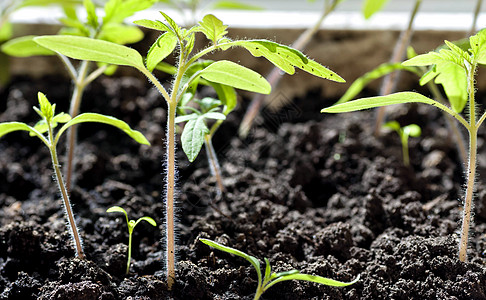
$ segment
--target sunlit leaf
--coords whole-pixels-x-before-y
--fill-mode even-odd
[[[5,53],[11,56],[22,57],[27,57],[40,55],[44,56],[53,55],[56,53],[41,46],[33,40],[37,36],[24,36],[14,39],[10,40],[5,43],[1,46],[1,50]]]
[[[226,30],[228,26],[224,25],[223,26],[223,22],[211,14],[207,14],[209,15],[204,16],[202,20],[203,21],[199,21],[200,29],[205,35],[205,36],[215,44],[223,37],[227,34],[227,30]]]
[[[181,138],[182,147],[184,152],[187,156],[189,161],[193,162],[199,153],[204,143],[204,138],[205,134],[209,133],[209,129],[207,127],[205,123],[204,117],[200,116],[198,118],[189,120],[186,124],[182,133]]]
[[[69,36],[61,36],[56,35],[52,36],[41,36],[34,39],[40,45],[54,51],[75,59],[102,62],[112,64],[131,66],[140,69],[144,69],[143,58],[137,51],[128,47],[105,41],[83,37]]]
[[[349,101],[356,97],[370,82],[381,77],[398,70],[405,70],[416,73],[416,69],[412,67],[408,67],[404,66],[400,63],[384,63],[379,66],[371,71],[366,73],[362,76],[355,80],[345,93],[339,100],[336,104],[337,104]]]
[[[321,113],[337,113],[357,111],[367,109],[396,104],[409,103],[424,103],[432,105],[437,106],[437,102],[418,93],[412,92],[402,92],[383,96],[363,98],[347,102],[335,105],[321,110]]]
[[[151,47],[148,52],[146,60],[147,70],[151,71],[164,59],[173,52],[177,44],[178,38],[171,32],[166,32],[161,36],[157,40]]]
[[[362,7],[363,14],[366,19],[370,18],[371,16],[380,10],[381,10],[388,0],[365,0],[364,2],[363,9]]]
[[[111,23],[104,26],[98,39],[106,40],[114,43],[121,44],[131,44],[136,43],[142,40],[144,36],[143,32],[138,27],[126,25],[122,24]]]
[[[200,72],[200,76],[209,81],[227,85],[240,89],[261,93],[265,94],[269,94],[271,90],[271,87],[267,80],[261,75],[254,71],[230,61],[222,60],[213,63]]]
[[[60,128],[56,136],[56,140],[60,137],[63,132],[71,126],[81,123],[89,122],[93,122],[106,124],[111,125],[120,129],[128,135],[137,142],[141,144],[150,145],[149,141],[145,137],[143,134],[138,131],[131,129],[129,125],[125,122],[113,117],[94,113],[85,113],[77,116]]]

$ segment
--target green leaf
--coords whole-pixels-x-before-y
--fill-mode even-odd
[[[106,212],[110,213],[115,212],[119,212],[124,214],[126,219],[127,224],[129,228],[129,233],[133,229],[130,224],[127,212],[121,207],[119,206],[113,206],[109,208],[108,208]]]
[[[395,131],[399,132],[401,129],[401,128],[400,124],[396,121],[390,121],[388,122],[384,124],[383,123],[383,127],[388,128]]]
[[[0,137],[2,137],[7,134],[12,132],[19,131],[27,131],[30,133],[32,133],[37,136],[43,136],[32,127],[24,123],[18,122],[3,122],[5,123],[0,123]]]
[[[373,70],[364,74],[364,75],[355,80],[345,93],[339,100],[336,104],[344,103],[351,100],[357,96],[363,89],[366,86],[372,81],[395,71],[400,70],[406,70],[415,73],[418,71],[413,67],[408,67],[404,66],[400,63],[384,63],[379,66]]]
[[[293,274],[285,275],[278,278],[273,281],[265,287],[265,290],[277,283],[284,281],[293,280],[299,280],[304,281],[313,282],[329,286],[342,287],[351,285],[355,283],[359,280],[360,276],[358,275],[353,281],[349,282],[343,282],[323,277],[319,276],[305,274],[299,273],[295,273]]]
[[[202,116],[207,119],[224,120],[226,119],[226,117],[223,113],[215,112],[209,112],[202,115]]]
[[[279,68],[289,74],[295,74],[295,67],[299,68],[315,76],[338,82],[346,82],[340,76],[314,61],[308,58],[301,52],[290,47],[266,40],[244,40],[240,41],[235,41],[230,44],[243,47],[249,51],[253,56],[258,57],[263,56]]]
[[[104,40],[123,45],[124,44],[131,44],[136,43],[142,40],[144,36],[143,32],[138,27],[125,25],[123,24],[110,23],[102,27],[103,29],[100,34],[99,39]]]
[[[116,212],[120,212],[126,215],[127,217],[127,213],[122,207],[118,206],[113,206],[109,208],[105,211],[109,213]]]
[[[405,66],[427,66],[435,64],[440,63],[444,60],[443,59],[439,53],[433,52],[429,52],[429,53],[418,55],[412,58],[407,60],[402,63]]]
[[[401,92],[384,96],[364,98],[351,101],[329,107],[321,110],[321,113],[337,113],[357,111],[367,109],[396,104],[409,103],[423,103],[435,106],[438,106],[438,102],[424,96],[420,94],[413,92]]]
[[[201,109],[201,112],[206,113],[214,109],[223,104],[220,100],[212,98],[213,97],[205,97],[201,100],[195,99],[195,102],[197,102]]]
[[[209,133],[209,129],[207,127],[205,123],[205,118],[202,116],[200,116],[196,119],[192,119],[187,122],[182,133],[181,138],[182,147],[184,152],[187,156],[190,162],[193,162],[199,153],[204,143],[204,138],[205,134]]]
[[[468,100],[467,81],[467,76],[466,72],[464,68],[453,63],[444,63],[436,65],[438,75],[435,78],[435,83],[442,85],[453,110],[458,113],[462,112],[465,107]]]
[[[145,69],[142,56],[135,50],[128,47],[105,41],[83,37],[69,36],[61,36],[56,35],[52,36],[41,36],[34,39],[38,44],[51,50],[75,59],[102,62],[112,64],[131,66],[140,70]]]
[[[96,13],[96,9],[94,3],[90,0],[84,0],[83,3],[87,13],[87,22],[91,27],[96,29],[97,28],[99,24],[98,22],[98,18]]]
[[[220,101],[222,101],[224,105],[223,112],[224,115],[228,115],[229,113],[233,111],[237,104],[237,97],[236,92],[233,87],[226,85],[211,82],[210,84],[216,92]]]
[[[177,72],[177,68],[176,67],[172,65],[162,61],[154,68],[157,70],[168,74],[173,75]]]
[[[187,115],[177,116],[175,119],[175,123],[179,123],[188,121],[197,119],[198,117],[199,119],[200,114],[194,113]]]
[[[254,71],[230,61],[223,60],[213,63],[201,71],[200,76],[209,81],[231,86],[236,88],[264,94],[269,94],[271,90],[271,87],[267,80],[261,75]]]
[[[135,227],[138,223],[142,221],[146,221],[147,222],[153,226],[157,226],[157,225],[154,219],[150,217],[144,216],[146,217],[142,217],[138,219],[133,227]]]
[[[171,32],[166,32],[157,39],[157,40],[151,47],[148,52],[146,61],[147,69],[152,72],[156,66],[170,54],[173,52],[177,44],[178,38]]]
[[[56,104],[52,105],[44,94],[40,92],[38,92],[38,98],[39,106],[41,114],[41,117],[45,118],[48,122],[50,122],[54,116],[55,112],[55,105]]]
[[[53,117],[53,122],[62,123],[66,123],[72,119],[70,115],[63,112],[62,112]]]
[[[179,26],[178,26],[176,22],[166,14],[164,12],[160,12],[167,22],[169,26],[168,27],[177,37],[181,38],[183,29]]]
[[[408,125],[403,127],[403,131],[405,135],[413,137],[419,137],[421,134],[421,130],[420,126],[419,126],[415,124],[410,124]]]
[[[134,24],[147,28],[156,30],[161,31],[171,31],[169,27],[161,21],[155,20],[156,21],[143,19],[141,20],[134,21]]]
[[[227,30],[226,30],[228,26],[224,25],[223,26],[223,22],[211,14],[207,14],[209,15],[204,16],[202,21],[199,22],[200,26],[201,26],[200,30],[205,34],[205,36],[215,44],[217,44],[220,39],[224,37],[227,33]]]
[[[223,245],[218,243],[211,240],[205,239],[200,238],[199,240],[205,244],[218,250],[235,255],[236,255],[245,259],[252,264],[256,271],[258,276],[258,281],[260,284],[262,276],[261,272],[260,263],[258,259],[239,250],[229,247]]]
[[[27,57],[41,55],[45,56],[48,55],[52,55],[56,54],[52,51],[43,47],[38,44],[32,40],[37,36],[25,36],[10,40],[1,46],[1,50],[5,53],[11,56],[22,57]]]
[[[212,9],[219,9],[240,10],[263,10],[263,8],[259,6],[247,4],[242,2],[236,1],[229,1],[221,0],[213,3],[211,6]]]
[[[426,84],[435,78],[438,74],[436,70],[436,65],[435,65],[431,67],[430,67],[428,71],[424,74],[422,76],[419,81],[419,84],[422,86]]]
[[[56,140],[60,139],[59,138],[66,129],[73,125],[81,123],[90,122],[104,123],[105,124],[111,125],[120,129],[123,131],[138,143],[146,145],[150,145],[149,141],[145,138],[143,134],[138,131],[131,129],[129,125],[125,122],[113,117],[94,113],[85,113],[77,116],[60,128],[56,136]]]
[[[362,7],[363,14],[366,19],[370,18],[371,16],[380,10],[381,10],[388,0],[367,0],[364,2],[363,9]]]
[[[470,41],[471,51],[474,57],[479,64],[486,64],[486,32],[484,29],[480,31],[475,35],[471,37],[470,36]]]
[[[8,40],[12,37],[13,33],[13,28],[12,23],[7,20],[6,20],[0,28],[0,42],[2,42]]]
[[[271,272],[271,268],[269,260],[266,258],[264,258],[265,264],[265,271],[264,278],[266,279],[270,279],[272,274]]]
[[[155,2],[155,0],[132,0],[114,1],[110,0],[105,6],[105,11],[106,13],[102,23],[106,24],[111,22],[118,23],[123,22],[126,18],[131,16],[137,12],[142,11],[152,6]]]

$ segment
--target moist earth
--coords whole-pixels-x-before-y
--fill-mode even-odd
[[[221,194],[210,174],[204,150],[194,163],[189,163],[182,151],[178,149],[179,204],[177,281],[171,292],[166,288],[164,268],[164,234],[163,171],[166,107],[155,90],[139,78],[103,78],[91,85],[84,96],[82,111],[104,113],[121,119],[146,135],[153,146],[140,146],[118,130],[104,125],[83,125],[79,127],[76,169],[76,183],[71,192],[71,199],[87,257],[85,261],[76,258],[58,191],[53,179],[49,154],[39,141],[22,132],[9,134],[0,141],[0,299],[252,299],[257,285],[255,269],[243,259],[212,249],[197,240],[207,238],[246,252],[260,259],[268,258],[276,272],[294,270],[348,282],[360,275],[359,281],[351,286],[339,288],[298,281],[287,281],[270,288],[262,299],[486,299],[486,190],[481,179],[486,170],[486,161],[480,158],[474,219],[466,264],[457,260],[464,170],[441,113],[433,108],[417,105],[394,107],[387,116],[405,125],[415,123],[422,127],[422,137],[410,139],[411,167],[403,166],[400,140],[395,132],[384,132],[379,138],[373,135],[374,111],[334,115],[319,114],[320,109],[333,103],[335,99],[321,99],[321,91],[312,91],[276,112],[265,109],[247,139],[237,138],[237,128],[248,103],[243,99],[214,137],[214,145],[220,161],[225,191]],[[57,107],[57,111],[67,111],[71,86],[68,81],[47,77],[40,79],[17,77],[1,92],[0,121],[22,121],[33,125],[38,119],[31,106],[37,105],[37,92],[42,90]],[[158,222],[157,228],[141,222],[134,231],[130,275],[125,275],[128,235],[125,219],[122,215],[105,213],[113,204],[125,208],[131,220],[148,215]],[[62,141],[59,147],[61,155],[66,151]],[[479,140],[480,148],[485,140],[481,133]],[[486,154],[481,148],[479,158]]]

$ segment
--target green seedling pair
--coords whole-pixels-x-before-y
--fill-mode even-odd
[[[138,225],[141,221],[145,221],[149,223],[150,225],[155,226],[157,225],[155,221],[150,217],[145,216],[140,218],[135,221],[136,220],[130,220],[129,221],[127,212],[122,208],[118,206],[113,206],[106,210],[110,213],[115,212],[123,213],[125,216],[127,224],[129,236],[128,247],[128,252],[127,257],[128,255],[126,270],[126,274],[129,274],[130,265],[131,259],[132,237],[133,231],[137,224]]]
[[[384,127],[395,131],[399,135],[402,146],[402,150],[403,162],[406,167],[410,166],[410,160],[408,142],[409,137],[419,137],[421,134],[421,129],[418,125],[414,124],[410,124],[402,127],[397,121],[391,121],[384,124]]]
[[[359,280],[359,275],[352,282],[342,282],[319,276],[304,274],[297,270],[292,270],[278,273],[272,272],[269,260],[265,257],[265,272],[263,276],[262,275],[260,261],[255,257],[247,254],[239,250],[223,245],[211,240],[205,239],[198,239],[203,243],[218,250],[244,258],[253,266],[256,271],[258,279],[257,289],[255,293],[254,300],[258,300],[264,292],[274,285],[280,282],[292,280],[298,280],[318,283],[329,286],[342,287],[351,285],[355,283]]]

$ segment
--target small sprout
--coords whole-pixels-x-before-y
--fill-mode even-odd
[[[421,134],[421,129],[418,125],[414,124],[410,124],[403,127],[396,121],[391,121],[384,124],[383,127],[394,130],[396,132],[397,132],[400,138],[402,146],[403,161],[405,166],[410,166],[409,150],[408,143],[408,139],[411,135],[411,137],[419,137]]]
[[[128,228],[129,237],[128,248],[128,258],[127,263],[126,274],[129,274],[130,263],[131,259],[131,253],[132,235],[133,231],[137,224],[144,220],[153,226],[157,225],[155,221],[151,217],[147,217],[147,216],[139,218],[137,221],[128,219],[128,215],[126,211],[122,208],[118,206],[114,206],[107,209],[108,214],[109,213],[114,212],[120,212],[124,214],[125,215]]]
[[[352,282],[342,282],[318,276],[300,273],[300,271],[294,269],[289,271],[276,273],[272,272],[269,260],[265,257],[265,273],[262,278],[260,263],[258,259],[239,250],[219,244],[219,243],[206,239],[199,239],[200,241],[209,246],[225,252],[239,256],[250,262],[257,272],[258,280],[258,284],[254,299],[254,300],[258,300],[265,291],[277,283],[290,280],[299,280],[319,283],[324,285],[340,287],[347,286],[356,283],[359,279],[359,275]]]

